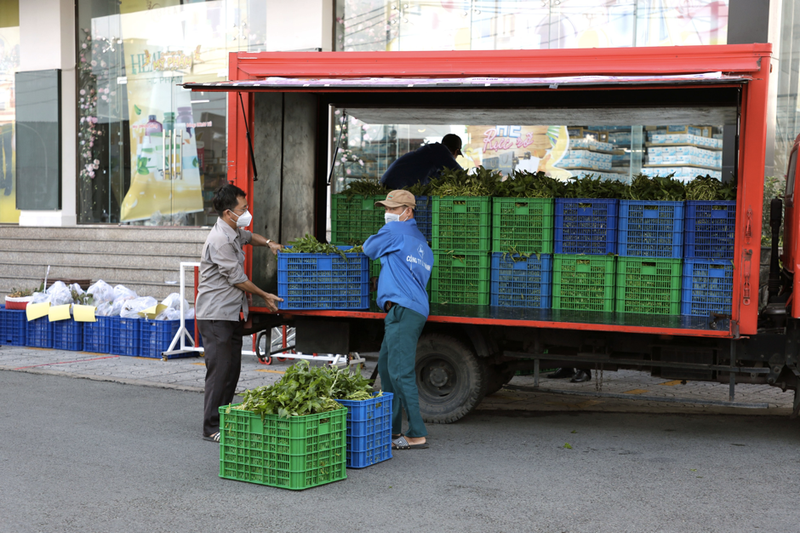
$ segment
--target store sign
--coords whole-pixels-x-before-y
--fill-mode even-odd
[[[163,52],[158,51],[151,53],[149,49],[145,49],[140,53],[130,55],[130,75],[135,75],[150,72],[185,71],[191,69],[195,61],[199,61],[201,45],[199,44],[193,53],[187,54],[180,50]]]
[[[532,172],[542,171],[553,177],[565,179],[571,176],[570,172],[557,166],[569,149],[569,138],[566,126],[560,125],[539,125],[533,126],[511,125],[487,125],[483,126],[467,126],[468,142],[461,149],[472,165],[479,165],[500,171],[507,176],[515,170],[522,170]]]

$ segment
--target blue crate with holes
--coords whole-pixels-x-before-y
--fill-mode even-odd
[[[0,311],[0,345],[25,346],[27,341],[27,319],[25,310],[10,310],[3,307]]]
[[[140,318],[132,318],[112,317],[111,324],[111,353],[116,355],[133,356],[141,356],[141,327],[144,319]]]
[[[112,323],[115,317],[100,316],[96,316],[96,322],[83,322],[83,351],[87,352],[107,354],[111,353],[112,335]]]
[[[496,252],[492,254],[491,269],[491,297],[490,302],[491,306],[550,309],[552,300],[552,254],[532,255],[526,258],[518,254],[512,255]]]
[[[63,320],[52,322],[53,336],[53,348],[56,349],[74,351],[81,351],[83,348],[83,323],[75,321],[73,318]]]
[[[418,228],[425,238],[425,239],[430,244],[432,237],[432,201],[430,196],[415,196],[416,207],[414,211],[414,217]]]
[[[617,252],[619,256],[681,259],[683,250],[684,208],[684,201],[653,201],[621,200],[619,206],[618,233],[618,247]]]
[[[180,327],[180,319],[176,320],[144,320],[141,326],[141,344],[140,355],[143,357],[158,358],[162,358],[162,352],[167,351],[172,341]],[[194,338],[194,319],[189,319],[185,321],[185,326],[190,335]],[[166,358],[187,357],[196,357],[198,354],[194,352],[188,352],[183,354],[170,354]],[[174,349],[180,349],[179,340]],[[187,338],[186,345],[191,345]]]
[[[688,259],[703,259],[707,260],[734,259],[734,242],[736,219],[736,201],[686,201],[684,257]]]
[[[733,288],[733,263],[727,260],[715,261],[692,259],[685,259],[683,266],[681,306],[681,315],[709,317],[714,314],[731,316],[731,311]]]
[[[554,253],[600,255],[617,253],[617,220],[619,200],[615,199],[587,199],[555,198],[554,238]]]
[[[34,320],[27,321],[26,341],[25,345],[29,347],[48,348],[53,348],[53,323],[49,321],[49,317],[45,316]]]
[[[351,468],[363,468],[391,458],[391,421],[393,394],[388,392],[383,392],[382,396],[377,396],[367,400],[358,401],[348,400],[336,400],[348,408],[347,416],[346,449],[346,467]]]
[[[278,254],[278,295],[285,301],[277,303],[280,309],[369,309],[369,260],[364,253],[346,253],[343,257],[337,254],[292,253],[282,252]],[[338,246],[344,252],[352,246]]]

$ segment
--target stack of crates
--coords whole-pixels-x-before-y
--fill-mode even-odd
[[[686,225],[681,306],[681,315],[708,317],[712,315],[730,316],[733,290],[733,269],[736,201],[687,201],[686,206],[685,227]]]
[[[300,490],[340,480],[346,478],[346,408],[322,413],[284,418],[274,415],[262,415],[237,409],[233,406],[220,406],[220,465],[219,476],[223,478],[295,490]]]
[[[491,216],[491,197],[432,197],[432,247],[435,265],[432,273],[430,297],[432,303],[462,305],[489,305],[490,270]]]
[[[684,217],[684,201],[655,201],[621,200],[618,225],[618,257],[616,283],[616,311],[623,313],[639,313],[663,315],[680,315]]]
[[[613,312],[615,299],[614,294],[616,263],[614,255],[617,250],[617,218],[619,201],[615,199],[579,199],[557,198],[555,202],[554,264],[553,269],[553,309],[572,311]]]
[[[554,200],[550,198],[492,198],[491,306],[547,309],[551,307],[553,262],[553,210]]]
[[[393,393],[385,392],[380,396],[361,401],[347,400],[336,400],[347,408],[346,435],[346,467],[351,468],[363,468],[391,458],[391,422]]]
[[[0,345],[22,346],[26,346],[27,338],[27,322],[25,310],[9,309],[2,307],[0,310]]]

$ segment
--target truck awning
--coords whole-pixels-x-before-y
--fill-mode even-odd
[[[246,92],[329,92],[391,90],[415,92],[456,90],[461,91],[476,90],[480,91],[493,90],[535,88],[583,87],[623,85],[646,85],[719,84],[744,83],[753,78],[743,75],[730,75],[718,72],[692,74],[627,76],[572,76],[550,77],[459,77],[438,78],[398,77],[341,78],[267,77],[263,79],[194,83],[183,83],[182,87],[195,91]]]

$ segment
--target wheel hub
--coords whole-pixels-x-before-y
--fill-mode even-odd
[[[446,370],[440,366],[436,367],[430,369],[429,379],[431,384],[436,387],[442,387],[446,385],[449,378],[448,374]]]

